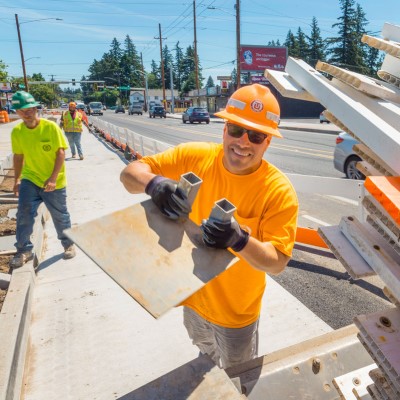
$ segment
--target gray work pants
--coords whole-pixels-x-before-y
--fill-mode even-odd
[[[217,325],[205,320],[189,307],[184,307],[183,312],[184,320],[184,324],[193,343],[199,347],[201,353],[208,354],[217,366],[224,369],[244,362],[256,358],[258,353],[258,330],[259,320],[243,328],[228,328]]]

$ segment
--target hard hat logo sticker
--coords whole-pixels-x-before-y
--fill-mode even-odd
[[[262,111],[264,107],[262,102],[259,100],[254,100],[251,104],[250,106],[252,110],[252,111],[256,112],[260,112]]]

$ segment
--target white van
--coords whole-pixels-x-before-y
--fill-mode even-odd
[[[130,115],[136,114],[141,115],[143,114],[143,105],[140,103],[134,103],[129,106],[128,113]]]
[[[89,105],[89,111],[90,115],[103,115],[103,106],[101,102],[90,102]]]

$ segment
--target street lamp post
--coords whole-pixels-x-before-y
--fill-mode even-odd
[[[145,101],[144,103],[145,107],[145,111],[147,111],[147,107],[149,99],[148,98],[148,83],[147,74],[143,71],[139,70],[135,70],[132,72],[138,72],[142,74],[145,80]]]
[[[28,23],[37,21],[48,20],[56,20],[60,21],[63,19],[57,18],[45,18],[28,21],[27,21],[20,23],[19,22],[18,18],[18,14],[15,14],[16,25],[17,29],[19,45],[20,49],[21,58],[23,73],[25,89],[29,93],[29,89],[27,77],[26,73],[25,62],[23,51],[21,36],[20,31],[20,25],[24,23]]]

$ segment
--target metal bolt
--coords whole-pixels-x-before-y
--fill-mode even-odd
[[[388,317],[382,316],[379,320],[382,325],[386,327],[391,327],[391,323],[390,319],[386,318]]]
[[[356,377],[355,379],[354,377],[352,381],[355,386],[357,386],[361,384],[361,383],[360,379]]]
[[[317,359],[313,359],[312,364],[312,370],[314,374],[318,374],[320,370],[321,366],[321,362],[320,359],[316,358]]]

